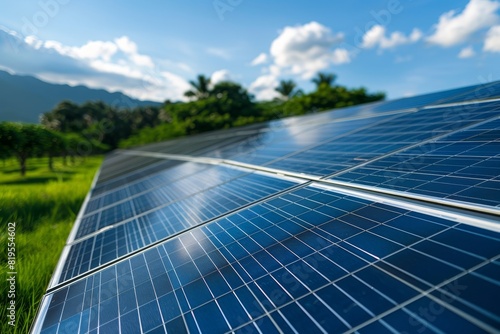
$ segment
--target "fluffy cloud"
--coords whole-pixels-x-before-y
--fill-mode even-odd
[[[262,53],[258,55],[251,63],[252,66],[256,66],[261,65],[267,63],[268,59],[268,55],[266,53]]]
[[[211,85],[214,85],[220,82],[225,81],[231,81],[231,76],[229,71],[225,69],[221,70],[219,70],[215,72],[212,74],[210,79]]]
[[[135,98],[162,101],[166,99],[178,100],[184,98],[183,94],[189,87],[188,83],[178,75],[169,72],[155,63],[149,56],[139,53],[137,45],[126,36],[121,37],[111,41],[90,41],[80,46],[68,46],[56,41],[42,41],[32,36],[22,38],[18,33],[0,28],[0,56],[2,67],[15,73],[32,75],[49,82],[76,85],[85,85],[92,88],[103,88],[109,91],[121,91]]]
[[[272,63],[264,69],[264,74],[257,78],[249,87],[249,91],[255,95],[257,99],[271,99],[278,96],[274,89],[278,85],[280,77],[285,74],[295,76],[306,80],[311,78],[319,72],[328,68],[332,65],[337,65],[351,62],[351,55],[347,49],[336,47],[343,39],[343,33],[334,33],[328,28],[316,22],[311,22],[307,24],[298,26],[288,26],[283,29],[278,36],[272,43],[270,49],[270,56]],[[259,65],[269,61],[268,56],[264,52],[252,61],[252,65]]]
[[[488,32],[485,40],[483,49],[484,51],[493,52],[500,52],[500,25],[499,25],[492,27]]]
[[[384,26],[380,25],[374,25],[370,30],[366,32],[363,38],[362,46],[365,48],[373,48],[378,46],[380,49],[384,49],[393,48],[400,45],[414,43],[418,41],[422,38],[422,33],[419,29],[414,29],[410,35],[406,36],[400,32],[394,32],[388,36],[386,36],[386,30]]]
[[[270,100],[278,96],[278,93],[274,90],[278,85],[278,79],[276,75],[271,74],[267,74],[259,77],[250,85],[249,90],[259,100]]]
[[[332,48],[335,44],[340,42],[344,38],[341,33],[334,34],[330,29],[316,22],[312,22],[301,26],[289,27],[285,27],[281,33],[272,43],[270,51],[276,65],[284,69],[288,69],[294,74],[299,75],[305,79],[311,78],[319,71],[327,68],[333,63],[334,57],[334,52]]]
[[[332,55],[331,60],[333,64],[337,65],[351,62],[351,55],[348,50],[341,48],[337,48],[333,51]]]
[[[470,58],[475,56],[475,53],[474,49],[470,46],[469,47],[463,48],[460,52],[458,56],[459,58],[463,59]]]
[[[472,34],[480,30],[489,27],[499,21],[497,11],[500,7],[500,2],[489,0],[471,0],[460,14],[453,10],[443,14],[439,19],[439,21],[435,27],[435,31],[431,36],[427,38],[428,42],[445,47],[448,47],[466,42]]]

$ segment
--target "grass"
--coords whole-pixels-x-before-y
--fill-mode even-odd
[[[102,162],[102,157],[89,157],[84,160],[77,159],[74,165],[65,166],[55,161],[55,172],[49,171],[47,159],[29,159],[26,177],[20,177],[19,166],[15,160],[0,161],[0,227],[0,262],[3,267],[0,288],[0,333],[27,333],[34,319],[40,302],[49,282],[76,217],[90,186],[95,173]],[[16,278],[15,304],[16,308],[16,324],[14,328],[8,324],[8,290],[7,273],[9,269],[7,265],[8,232],[7,227],[9,222],[16,222],[15,243],[16,264],[15,262]]]

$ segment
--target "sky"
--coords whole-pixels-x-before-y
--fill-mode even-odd
[[[227,79],[239,82],[260,100],[273,99],[278,81],[293,79],[306,93],[314,88],[311,79],[319,72],[336,73],[338,84],[354,88],[364,86],[371,92],[384,91],[390,99],[500,80],[500,0],[351,0],[347,1],[327,0],[306,1],[278,0],[152,0],[145,1],[78,0],[33,0],[13,1],[1,0],[0,25],[0,69],[16,74],[31,75],[48,82],[80,85],[122,92],[138,99],[160,101],[185,99],[183,93],[189,89],[189,81],[201,74],[211,77],[213,84]]]

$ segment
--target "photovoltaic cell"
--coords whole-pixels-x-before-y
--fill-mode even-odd
[[[420,329],[467,328],[472,332],[498,327],[494,296],[500,293],[498,278],[490,267],[499,256],[500,239],[497,234],[487,233],[456,222],[323,189],[310,186],[252,206],[247,209],[181,234],[177,237],[51,293],[47,298],[49,305],[41,333],[57,333],[69,330],[91,332],[97,328],[101,333],[127,327],[146,332],[209,332],[218,333],[251,328],[263,331],[340,332],[355,328],[362,332],[379,328],[416,331]],[[481,248],[457,249],[460,240],[471,238],[481,244]],[[443,315],[437,322],[425,317],[424,309],[439,309]],[[466,318],[460,310],[471,309],[475,311]],[[480,287],[487,284],[488,289],[475,288],[468,291],[469,286]],[[418,234],[413,232],[417,227],[421,227]]]
[[[431,196],[497,207],[500,206],[500,118],[492,120],[428,143],[397,153],[342,174],[336,176],[332,179]]]

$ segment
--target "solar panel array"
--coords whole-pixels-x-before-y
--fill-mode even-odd
[[[34,333],[273,333],[464,332],[500,332],[500,107],[500,82],[414,97],[370,104],[194,136],[112,153],[106,158],[70,234],[32,329]]]

